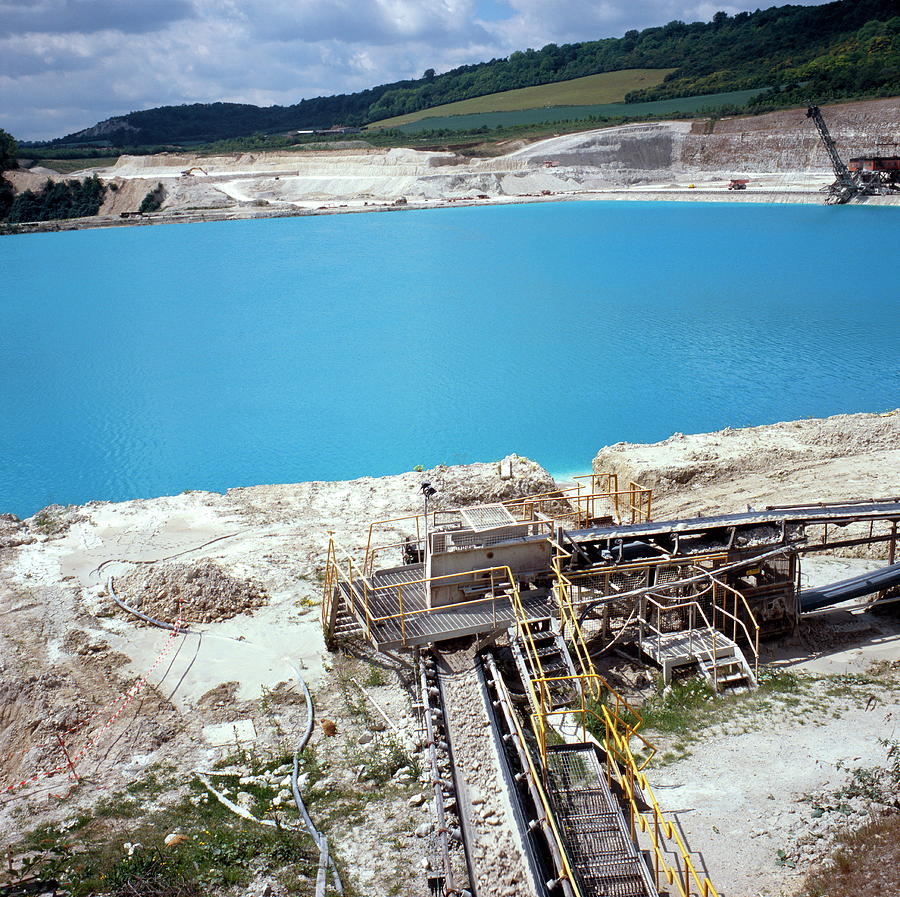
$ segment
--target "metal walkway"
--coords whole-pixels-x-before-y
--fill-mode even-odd
[[[547,766],[549,794],[573,868],[578,878],[581,892],[586,897],[658,897],[650,873],[633,841],[621,810],[607,783],[605,767],[594,744],[549,747],[547,754]]]
[[[342,582],[336,585],[350,611],[379,650],[391,650],[402,647],[422,646],[462,636],[504,630],[516,623],[517,618],[512,597],[505,594],[434,608],[427,608],[425,591],[421,583],[376,592],[359,584],[350,585]],[[545,590],[527,590],[520,593],[521,606],[528,620],[541,620],[558,615],[558,605],[551,591]]]

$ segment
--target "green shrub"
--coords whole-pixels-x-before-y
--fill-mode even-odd
[[[159,210],[166,195],[165,189],[161,183],[158,183],[155,188],[149,191],[144,198],[139,208],[140,213],[147,213]]]

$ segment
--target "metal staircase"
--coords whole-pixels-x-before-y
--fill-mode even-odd
[[[742,689],[750,690],[756,687],[757,680],[741,648],[733,641],[720,633],[717,637],[717,649],[714,656],[711,650],[708,654],[700,653],[698,657],[698,663],[701,673],[716,692],[735,691]]]
[[[607,782],[605,763],[593,743],[550,747],[547,753],[547,780],[549,796],[582,894],[600,897],[658,897],[647,866],[632,839],[623,813]]]
[[[654,633],[651,637],[641,639],[641,651],[662,669],[664,681],[668,683],[677,668],[696,666],[716,692],[744,688],[751,689],[756,687],[756,678],[743,652],[736,642],[721,632],[703,628]]]
[[[328,628],[329,641],[331,641],[354,637],[365,633],[364,627],[349,608],[347,598],[348,586],[342,583],[335,587],[329,614],[330,622]]]
[[[529,637],[527,645],[511,631],[510,645],[518,672],[524,683],[539,677],[548,679],[548,690],[553,710],[566,707],[577,701],[580,696],[578,680],[572,659],[564,640],[553,620],[547,619],[529,623]],[[538,713],[542,710],[537,704],[535,690],[528,688],[527,692],[532,713]]]

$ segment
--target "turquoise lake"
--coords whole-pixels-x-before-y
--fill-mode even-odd
[[[184,490],[387,474],[435,464],[490,460],[515,452],[533,457],[556,474],[588,469],[597,449],[614,441],[657,441],[670,435],[855,411],[882,411],[900,405],[900,208],[687,203],[576,202],[96,230],[0,238],[0,261],[5,287],[0,309],[2,425],[0,429],[0,511],[26,516],[48,504],[158,496]]]

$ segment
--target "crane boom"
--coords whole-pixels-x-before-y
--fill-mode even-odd
[[[838,154],[835,142],[832,138],[818,106],[813,105],[808,107],[806,115],[814,121],[821,139],[829,156],[836,178],[835,182],[831,185],[829,201],[836,203],[847,203],[860,189],[859,185],[853,178],[847,167]]]

